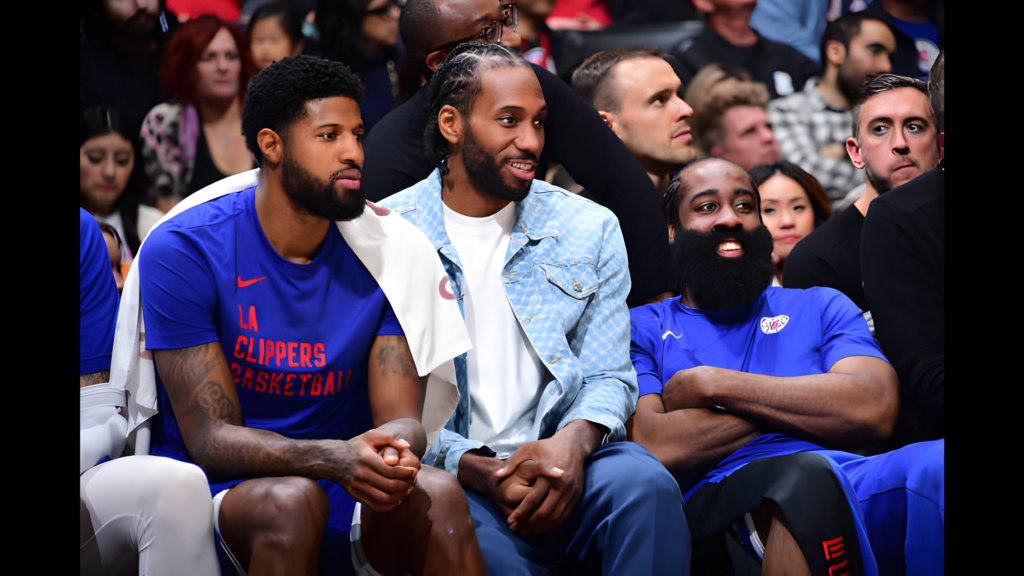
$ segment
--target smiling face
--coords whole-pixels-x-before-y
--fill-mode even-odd
[[[131,143],[120,134],[110,133],[87,140],[80,148],[80,200],[82,207],[91,212],[106,215],[113,212],[114,204],[124,191],[134,166],[134,153]]]
[[[679,202],[679,226],[684,229],[707,234],[714,230],[725,232],[739,229],[750,233],[761,225],[757,212],[756,201],[749,176],[738,166],[729,161],[709,160],[685,169],[679,179],[685,178],[686,184],[685,196]],[[743,255],[743,248],[735,240],[727,239],[716,246],[716,253],[723,258],[736,258]],[[670,229],[670,237],[675,232]]]
[[[760,164],[771,164],[781,159],[781,152],[773,131],[772,124],[764,109],[758,106],[733,106],[726,110],[722,117],[722,145],[710,147],[709,154],[715,156],[721,156],[736,163],[746,171]]]
[[[643,57],[624,60],[609,69],[612,98],[619,106],[616,111],[600,111],[602,116],[648,173],[661,176],[693,160],[695,154],[689,127],[686,121],[693,113],[692,108],[677,95],[681,83],[671,66],[660,58]]]
[[[863,103],[859,115],[858,136],[847,140],[847,150],[854,165],[865,170],[867,179],[879,195],[936,168],[939,157],[936,129],[928,96],[916,88],[902,87],[872,95]]]
[[[239,80],[241,65],[237,46],[231,33],[225,28],[221,28],[204,50],[196,65],[198,74],[198,78],[195,89],[195,97],[199,100],[229,100],[237,96],[240,90]]]
[[[771,235],[759,221],[754,187],[748,175],[736,164],[726,160],[712,159],[696,163],[683,170],[679,177],[679,225],[669,227],[673,258],[680,273],[680,289],[685,305],[711,309],[728,309],[737,307],[756,299],[770,283],[774,270],[771,257],[773,247]]]
[[[272,63],[292,55],[294,48],[290,38],[281,25],[281,15],[276,15],[258,20],[251,28],[250,35],[250,44],[252,56],[258,70],[262,70]]]
[[[543,126],[547,111],[543,93],[532,69],[525,67],[497,68],[482,72],[481,91],[475,100],[465,126],[465,134],[461,146],[461,158],[470,179],[487,193],[505,200],[520,201],[525,198],[532,184],[540,154],[545,140]]]
[[[772,235],[774,246],[774,254],[781,260],[785,260],[795,244],[814,230],[814,213],[806,192],[798,182],[783,174],[775,174],[762,183],[760,188],[762,220]]]
[[[282,187],[291,200],[314,216],[330,220],[350,220],[362,214],[366,199],[361,190],[361,166],[363,162],[362,136],[363,128],[358,102],[350,98],[338,96],[305,102],[307,115],[291,123],[281,136],[284,146],[284,159],[281,176]]]

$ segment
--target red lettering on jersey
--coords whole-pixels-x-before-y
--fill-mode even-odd
[[[247,368],[241,384],[244,387],[251,389],[252,387],[252,376],[253,372],[251,368]]]
[[[298,347],[298,343],[294,342],[288,342],[287,345],[288,362],[288,366],[293,367],[298,367],[298,364],[294,362],[293,358],[297,353],[292,349]]]
[[[277,366],[281,366],[281,361],[284,356],[285,352],[285,342],[275,342],[276,358],[276,362]]]
[[[241,367],[236,363],[232,362],[231,367],[232,377],[235,384],[237,385],[239,378],[241,374]]]
[[[310,379],[310,375],[308,374],[300,374],[300,378],[302,379],[300,390],[300,396],[304,394],[304,390],[305,384],[308,379]]]
[[[259,339],[259,364],[263,365],[264,359],[264,341],[261,337],[261,339]]]
[[[252,363],[256,363],[256,359],[252,357],[252,349],[255,342],[255,338],[250,338],[248,343],[248,347],[246,355],[246,360]]]
[[[266,390],[268,373],[263,371],[258,371],[256,379],[258,385],[257,390],[261,391]]]
[[[254,331],[258,331],[258,327],[255,310],[255,306],[250,306],[249,311],[249,315],[248,319],[249,323],[249,327]]]
[[[285,381],[284,391],[284,395],[293,395],[293,393],[290,389],[293,383],[291,380],[296,375],[293,373],[289,373]]]
[[[240,327],[243,329],[248,329],[248,326],[244,323],[241,304],[238,305]]]
[[[346,388],[348,387],[349,379],[350,378],[352,369],[350,368],[347,373],[344,386]],[[340,382],[340,372],[339,374],[339,384]]]
[[[311,347],[309,343],[302,342],[304,343],[300,343],[300,349],[299,353],[300,359],[300,367],[313,367],[310,361],[311,355]]]
[[[244,353],[240,352],[240,346],[244,346],[248,340],[245,335],[240,335],[237,341],[236,340],[236,345],[234,351],[234,356],[238,358],[244,358]]]
[[[273,393],[280,394],[280,386],[279,386],[281,378],[283,375],[283,373],[279,373],[271,376],[270,383],[267,392],[268,394]],[[275,388],[278,392],[272,392]]]
[[[321,390],[322,378],[322,373],[316,373],[313,377],[311,385],[311,395],[319,395]]]
[[[325,366],[324,343],[316,343],[313,348],[313,352],[314,356],[313,364],[320,368]]]
[[[334,390],[333,371],[327,373],[328,375],[327,380],[324,386],[323,394],[327,395],[328,393],[333,394]],[[340,372],[339,377],[340,379]]]

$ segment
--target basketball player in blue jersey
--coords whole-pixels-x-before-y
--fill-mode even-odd
[[[242,131],[260,166],[257,186],[210,200],[177,214],[152,232],[139,265],[147,348],[153,351],[161,389],[160,413],[154,425],[152,453],[198,464],[210,479],[216,529],[234,569],[253,574],[302,574],[359,572],[462,574],[483,573],[484,567],[464,494],[453,475],[419,463],[427,444],[421,419],[426,383],[418,376],[406,339],[382,290],[333,223],[362,215],[365,203],[360,187],[363,129],[359,107],[364,87],[345,65],[300,55],[271,65],[252,80],[242,114]],[[362,514],[353,514],[357,502],[362,503]]]
[[[759,194],[747,174],[731,161],[713,158],[688,165],[664,196],[673,254],[681,269],[680,296],[631,310],[631,356],[638,375],[640,394],[630,438],[646,447],[679,479],[694,545],[694,573],[721,572],[714,562],[732,562],[736,574],[851,574],[943,573],[944,537],[944,440],[911,445],[890,453],[866,458],[846,451],[885,440],[893,429],[898,407],[897,376],[878,348],[859,309],[844,295],[827,287],[797,290],[772,287],[772,238],[760,221]]]

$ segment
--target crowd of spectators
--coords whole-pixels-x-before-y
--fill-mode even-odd
[[[380,565],[396,570],[516,571],[569,563],[608,573],[611,561],[586,549],[552,552],[542,539],[568,517],[563,538],[598,538],[611,550],[627,527],[598,530],[600,519],[625,513],[600,495],[622,490],[612,469],[627,467],[656,486],[671,479],[684,504],[629,511],[683,524],[681,556],[700,574],[730,562],[735,573],[831,569],[839,547],[812,561],[806,534],[831,528],[863,533],[892,520],[862,496],[862,512],[808,521],[809,502],[878,489],[883,467],[941,486],[944,423],[944,0],[84,0],[80,5],[80,207],[83,573],[112,573],[138,561],[140,573],[273,573],[276,561],[315,574],[317,563],[346,570],[350,526],[352,563],[361,575]],[[366,414],[346,421],[343,441],[397,433],[370,451],[395,471],[421,459],[456,477],[421,474],[424,503],[389,514],[353,479],[299,471],[293,460],[257,468],[243,452],[266,436],[217,436],[241,454],[214,467],[195,459],[194,414],[214,410],[240,430],[264,429],[309,441],[312,428],[274,427],[267,403],[247,422],[242,360],[270,367],[271,357],[322,370],[298,318],[331,290],[335,308],[375,315],[377,326],[353,328],[344,345],[361,350],[355,373],[331,360],[328,328],[326,364],[362,385]],[[473,349],[455,356],[450,372],[418,366],[421,357],[404,308],[360,247],[340,255],[354,232],[325,226],[361,215],[365,199],[378,217],[395,210],[433,243],[445,272],[439,294],[458,303]],[[524,514],[484,474],[521,474],[492,460],[529,461],[526,450],[548,441],[577,460],[535,473],[530,486],[604,473],[608,484],[576,486],[579,503],[524,501],[561,519],[546,523]],[[906,562],[874,538],[848,547],[851,575],[911,571],[911,548],[941,562],[943,521],[917,507],[925,532],[906,532]],[[190,267],[205,259],[236,265],[225,272],[231,295],[275,273],[299,277],[274,293],[295,307],[270,315],[260,300],[259,335],[277,317],[297,331],[278,342],[257,338],[256,308],[226,300],[212,271]],[[557,402],[553,393],[597,397],[590,379],[621,378],[630,410],[610,423]],[[453,550],[449,557],[377,555],[382,527]],[[239,387],[213,394],[174,392],[185,372],[171,352]],[[440,433],[426,425],[440,378],[459,390]],[[152,415],[118,388],[156,369]],[[819,494],[811,453],[823,456],[825,473],[844,477],[838,495]],[[377,404],[419,384],[434,386],[406,412]],[[361,267],[348,279],[299,271],[298,263],[330,268],[331,257]],[[747,393],[725,372],[747,373],[749,389],[795,381],[792,396]],[[794,447],[770,465],[745,451],[760,442]],[[753,336],[776,334],[789,325],[787,349],[758,348]],[[231,209],[250,218],[229,233],[195,232],[225,222]],[[217,363],[183,351],[221,341],[225,352]],[[149,532],[116,527],[124,513],[153,519]],[[846,408],[800,396],[830,385]],[[722,505],[730,491],[757,491],[756,505]],[[234,206],[217,199],[228,182],[247,183]],[[264,500],[300,519],[282,523],[255,505]],[[123,338],[131,334],[145,363],[125,361]],[[302,534],[289,552],[270,545],[292,530]],[[490,380],[521,385],[497,395],[480,387]],[[546,281],[533,297],[524,278],[535,269]],[[173,290],[154,285],[157,268],[180,283]],[[280,192],[272,202],[250,192],[258,183]],[[336,183],[348,192],[346,207],[328,199]],[[438,529],[467,523],[471,515],[478,535]],[[786,307],[821,319],[820,334]],[[412,502],[416,472],[399,480]],[[315,243],[300,228],[319,217]],[[133,334],[117,304],[140,319]],[[506,131],[481,129],[490,112]],[[496,93],[518,104],[491,109]],[[265,476],[287,479],[241,490]],[[237,314],[242,336],[224,332]],[[145,344],[143,308],[156,355]],[[202,323],[209,336],[183,337]],[[168,229],[192,237],[173,245]],[[617,556],[620,568],[645,565]],[[643,452],[606,450],[610,442]],[[160,450],[171,438],[180,454]],[[437,525],[418,525],[419,512]]]

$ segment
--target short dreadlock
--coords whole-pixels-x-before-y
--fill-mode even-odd
[[[447,160],[449,153],[449,144],[439,130],[438,116],[442,106],[451,105],[465,117],[470,116],[475,98],[482,90],[481,74],[485,71],[498,68],[528,67],[527,62],[507,48],[499,44],[467,42],[456,46],[437,69],[427,86],[426,103],[428,121],[424,133],[424,149],[427,157],[444,175],[448,173]]]

